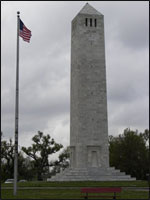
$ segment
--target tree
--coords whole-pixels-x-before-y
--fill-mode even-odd
[[[148,145],[149,141],[149,130],[147,129],[145,129],[144,133],[140,133],[140,136],[144,138],[143,139],[145,143],[145,145]]]
[[[146,143],[148,139],[147,135],[149,135],[149,131],[147,130],[143,133],[138,134],[138,131],[133,131],[129,129],[125,129],[123,134],[116,137],[110,136],[109,139],[110,162],[110,166],[113,166],[125,172],[138,179],[146,179],[146,175],[148,172],[148,147]]]
[[[5,141],[5,140],[1,142],[1,173],[2,177],[1,177],[3,181],[8,178],[13,178],[13,174],[14,168],[13,164],[14,162],[14,156],[13,154],[14,146],[11,139],[9,139],[9,142]]]
[[[32,139],[33,143],[32,146],[28,147],[29,148],[23,147],[22,148],[23,152],[27,154],[27,155],[33,159],[34,168],[35,168],[38,180],[42,180],[42,176],[47,172],[48,172],[49,167],[52,165],[50,161],[49,160],[49,155],[50,155],[57,152],[63,147],[62,145],[55,142],[54,139],[51,139],[50,135],[44,135],[43,132],[38,131],[38,134],[33,137]]]
[[[55,173],[60,173],[60,171],[62,171],[69,166],[69,147],[66,147],[59,156],[58,159],[59,160],[56,160],[53,164],[54,167],[53,168],[50,174],[53,175],[57,174]]]
[[[1,177],[2,181],[4,181],[9,178],[13,178],[14,174],[14,145],[11,139],[10,138],[8,142],[4,140],[1,143]],[[18,180],[21,179],[26,179],[31,180],[33,177],[33,173],[31,173],[32,169],[30,167],[30,162],[27,163],[27,158],[24,158],[23,154],[20,152],[18,152]]]
[[[18,159],[18,177],[19,181],[21,179],[29,180],[33,180],[35,176],[34,173],[34,168],[33,161],[28,157],[24,157],[22,152],[19,152]]]

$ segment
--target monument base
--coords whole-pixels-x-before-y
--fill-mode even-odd
[[[48,181],[133,181],[137,179],[135,178],[133,178],[129,175],[127,175],[123,172],[119,172],[121,171],[117,169],[117,170],[113,167],[105,168],[107,169],[97,167],[94,167],[90,168],[68,168],[61,172],[57,174]]]

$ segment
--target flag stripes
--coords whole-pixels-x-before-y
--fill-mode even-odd
[[[29,42],[30,42],[30,39],[32,35],[31,36],[31,31],[27,28],[21,20],[20,21],[20,25],[19,32],[19,36],[23,38],[24,41]]]

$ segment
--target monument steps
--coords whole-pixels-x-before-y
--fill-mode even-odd
[[[91,177],[74,177],[70,176],[72,177],[59,177],[59,180],[55,177],[55,179],[51,179],[50,181],[134,181],[136,179],[134,178],[121,177],[117,177],[113,176],[115,177],[110,176],[106,177],[107,176],[99,177],[93,177],[95,176]]]
[[[98,174],[102,175],[104,174],[108,174],[113,175],[111,174],[118,175],[126,175],[125,172],[120,172],[120,170],[117,170],[108,168],[108,170],[104,170],[104,169],[99,168],[97,169],[91,169],[93,170],[89,169],[90,170],[84,169],[85,170],[81,169],[71,169],[64,172],[66,174],[76,175],[77,173],[77,175],[82,174],[80,175],[85,174],[83,175],[89,174],[93,174],[97,175]]]
[[[69,168],[61,172],[50,179],[50,181],[118,181],[122,180],[127,181],[132,181],[137,179],[131,177],[130,175],[126,175],[124,172],[120,172],[120,170],[115,170],[115,168],[109,168],[105,169],[101,168]]]

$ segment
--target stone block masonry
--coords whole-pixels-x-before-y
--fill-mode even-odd
[[[104,16],[99,12],[87,3],[72,21],[71,46],[71,100],[70,123],[70,167],[63,172],[55,176],[50,180],[59,181],[84,181],[88,180],[95,181],[124,180],[136,180],[132,178],[124,173],[109,167],[108,133],[107,108],[106,74],[105,55],[104,23]]]

